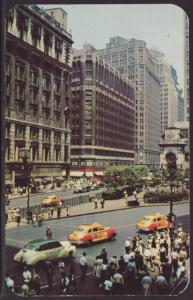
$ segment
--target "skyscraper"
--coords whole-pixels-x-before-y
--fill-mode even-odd
[[[160,86],[161,104],[160,108],[161,120],[161,130],[160,134],[163,134],[166,128],[174,126],[174,123],[179,120],[178,119],[179,107],[178,108],[179,103],[179,99],[178,84],[176,71],[167,61],[165,55],[161,52],[154,48],[152,48],[149,50],[153,59],[157,65],[158,67],[158,71],[160,82]]]
[[[93,48],[88,49],[88,45],[81,51],[75,51],[78,55],[73,58],[72,88],[71,117],[71,127],[72,131],[71,148],[71,159],[73,170],[80,170],[86,171],[89,167],[90,172],[95,172],[100,168],[104,169],[107,166],[118,164],[132,164],[134,161],[134,139],[135,113],[134,88],[130,81],[124,76],[119,73],[99,59]]]
[[[116,69],[118,71],[123,74],[130,80],[131,80],[135,88],[135,109],[136,113],[135,118],[136,119],[135,126],[135,164],[143,164],[151,166],[159,165],[159,150],[160,128],[160,83],[158,75],[157,65],[153,60],[148,50],[144,41],[133,39],[128,40],[118,36],[111,38],[105,49],[99,50],[98,53],[99,57]]]

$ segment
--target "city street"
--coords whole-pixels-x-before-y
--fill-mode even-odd
[[[73,217],[57,220],[51,220],[46,223],[53,229],[53,237],[59,240],[66,240],[69,232],[71,232],[76,225],[88,222],[92,222],[96,221],[102,223],[102,224],[116,227],[117,233],[117,237],[115,241],[105,242],[88,247],[82,248],[77,248],[77,254],[75,260],[76,277],[78,280],[79,294],[100,294],[100,290],[95,283],[92,266],[96,255],[100,254],[102,248],[105,247],[109,258],[115,255],[118,257],[124,253],[124,249],[125,241],[128,236],[133,237],[136,232],[136,222],[143,216],[152,213],[160,212],[161,213],[168,214],[168,205],[156,207],[155,206],[147,207],[135,208],[128,210],[124,210],[87,215],[78,217]],[[15,276],[17,284],[21,284],[22,273],[21,275],[22,267],[15,265],[13,265],[12,260],[14,254],[28,242],[35,239],[41,238],[45,236],[46,226],[40,227],[32,227],[32,225],[25,225],[18,228],[6,229],[6,265],[7,271],[13,272]],[[177,222],[181,222],[185,231],[189,233],[189,203],[184,204],[174,205],[174,212],[177,216]],[[79,280],[80,270],[78,264],[81,255],[83,251],[86,251],[89,265],[90,265],[88,272],[86,286],[81,284]],[[48,289],[46,280],[43,275],[42,284],[42,293],[46,294],[50,293]],[[56,271],[54,281],[55,283],[55,287],[52,292],[54,295],[54,292],[58,293],[59,275]],[[145,238],[146,234],[142,234],[143,238]]]
[[[59,220],[48,220],[47,225],[53,229],[53,238],[60,240],[66,240],[68,235],[73,229],[77,225],[96,221],[105,225],[115,227],[117,230],[117,238],[115,241],[102,243],[86,248],[87,254],[91,263],[97,254],[98,255],[103,247],[105,247],[110,257],[114,255],[120,256],[124,251],[124,243],[128,236],[132,237],[136,233],[136,229],[135,225],[139,219],[143,216],[151,213],[155,213],[159,212],[164,214],[168,214],[168,205],[156,207],[154,206],[149,207],[135,208],[129,210],[125,210],[110,212],[101,213],[76,217],[71,217]],[[6,229],[6,245],[12,246],[20,248],[28,242],[35,239],[41,238],[45,236],[46,227],[32,227],[32,225],[26,225],[19,228]],[[189,231],[189,204],[181,204],[179,205],[174,205],[174,213],[180,218],[180,222],[183,221],[186,231]],[[80,247],[77,251],[78,255],[82,253],[82,249]]]

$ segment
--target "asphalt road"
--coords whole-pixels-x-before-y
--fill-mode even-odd
[[[98,255],[103,247],[105,247],[110,257],[114,255],[119,256],[124,253],[124,243],[128,236],[133,237],[136,233],[136,224],[139,219],[145,215],[159,212],[164,214],[168,214],[168,206],[162,206],[156,207],[153,206],[149,207],[134,208],[129,210],[114,211],[112,212],[107,212],[91,215],[87,215],[76,217],[71,217],[58,220],[50,220],[46,223],[52,228],[53,233],[53,237],[58,240],[66,240],[68,235],[73,229],[77,225],[84,223],[94,222],[98,222],[105,225],[115,227],[117,231],[117,239],[114,241],[104,242],[85,248],[88,256],[91,261]],[[19,228],[14,228],[6,230],[6,245],[12,246],[20,248],[28,242],[35,239],[41,238],[45,236],[46,227],[32,227],[32,225],[26,225]],[[181,218],[183,223],[185,227],[185,230],[189,232],[189,204],[182,204],[174,205],[174,213]],[[83,249],[79,247],[77,251],[78,256],[82,253]]]
[[[79,295],[96,295],[103,294],[100,288],[96,286],[93,274],[92,266],[96,255],[100,253],[102,248],[105,247],[109,258],[114,255],[119,256],[125,252],[124,247],[125,241],[128,236],[132,237],[136,232],[135,224],[144,215],[158,212],[166,214],[168,213],[168,206],[161,206],[159,207],[147,207],[135,208],[128,210],[116,211],[78,217],[73,217],[57,220],[52,220],[46,223],[52,228],[54,237],[59,240],[65,240],[69,232],[71,232],[76,225],[83,223],[96,221],[107,225],[116,227],[117,231],[117,238],[115,241],[105,242],[88,247],[82,248],[77,248],[77,255],[75,261],[75,272]],[[21,286],[22,274],[22,267],[12,264],[13,255],[29,241],[35,239],[45,236],[46,227],[33,227],[29,225],[18,228],[6,229],[6,270],[13,273],[15,276],[16,284]],[[174,212],[177,216],[177,222],[181,222],[186,232],[189,232],[189,204],[181,204],[179,205],[174,205]],[[56,267],[54,278],[54,288],[50,291],[48,288],[45,273],[41,274],[41,294],[47,295],[60,293],[59,280],[59,273]],[[81,281],[80,276],[79,259],[83,251],[86,251],[89,265],[89,268],[86,279],[86,283]],[[70,263],[68,261],[66,265],[67,269],[67,274]],[[144,239],[147,235],[143,235]]]

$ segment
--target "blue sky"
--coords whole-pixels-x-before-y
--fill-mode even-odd
[[[182,88],[184,84],[183,81],[184,71],[183,50],[184,46],[183,33],[183,11],[180,7],[173,5],[160,4],[154,5],[150,4],[144,5],[124,5],[117,4],[113,5],[40,5],[45,8],[52,7],[62,7],[68,14],[68,31],[71,30],[72,35],[74,42],[73,48],[82,48],[84,43],[90,43],[98,49],[103,49],[108,41],[110,37],[118,35],[128,39],[132,38],[139,39],[146,41],[148,48],[155,47],[164,53],[168,61],[177,71],[179,81]]]

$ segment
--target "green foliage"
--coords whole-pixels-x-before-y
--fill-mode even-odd
[[[117,166],[113,166],[106,168],[105,173],[105,184],[106,182],[109,186],[113,186],[115,187],[125,185],[132,185],[135,183],[142,183],[144,177],[147,176],[148,172],[148,170],[145,166],[133,165],[127,166],[123,165],[119,165]]]

